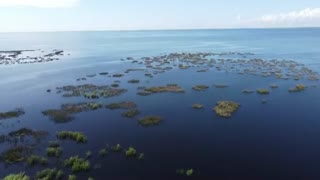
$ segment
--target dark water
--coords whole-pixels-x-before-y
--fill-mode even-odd
[[[208,177],[219,179],[320,179],[320,155],[320,130],[319,113],[320,99],[319,88],[310,88],[300,93],[288,93],[288,89],[298,83],[309,85],[319,85],[319,82],[286,80],[279,80],[274,78],[213,71],[205,73],[197,73],[195,68],[184,70],[175,69],[151,78],[146,77],[140,72],[132,72],[119,79],[99,76],[78,83],[76,79],[91,74],[102,72],[121,73],[130,68],[143,66],[119,60],[129,56],[137,57],[152,56],[173,52],[251,52],[257,57],[269,59],[288,59],[303,63],[310,69],[320,72],[320,51],[318,46],[320,41],[320,29],[263,29],[259,30],[222,30],[176,31],[98,32],[34,33],[14,33],[0,34],[0,50],[31,49],[62,49],[72,55],[63,57],[61,61],[38,64],[0,66],[0,112],[11,110],[17,107],[25,108],[26,114],[16,119],[1,121],[0,133],[4,134],[22,127],[49,131],[50,135],[46,141],[55,139],[55,132],[62,130],[83,131],[89,138],[88,144],[81,145],[70,142],[63,142],[64,158],[78,154],[84,156],[85,151],[90,150],[95,154],[105,145],[120,144],[124,147],[132,146],[145,154],[145,161],[127,160],[123,154],[110,154],[102,159],[94,155],[91,164],[101,163],[102,168],[78,175],[78,179],[85,179],[89,176],[99,179],[114,179],[118,178],[131,179],[157,178],[162,179],[166,177],[177,178],[175,171],[179,168],[193,168],[197,179]],[[64,98],[54,92],[47,94],[46,89],[54,89],[58,86],[89,83],[100,84],[110,84],[115,80],[121,80],[121,87],[129,89],[127,93],[117,97],[96,100],[105,104],[121,101],[135,101],[142,112],[139,117],[146,115],[161,115],[165,120],[158,126],[148,128],[139,126],[136,119],[128,119],[121,117],[122,110],[108,110],[104,109],[77,114],[74,121],[64,124],[56,124],[43,115],[41,111],[53,108],[59,108],[61,104],[88,101],[82,98]],[[187,91],[183,94],[157,94],[145,97],[135,95],[139,86],[164,85],[168,83],[177,83]],[[229,120],[216,116],[212,109],[218,100],[233,100],[241,103],[241,107]],[[0,163],[1,176],[11,173],[23,171],[32,176],[40,168],[30,168],[23,164],[7,165]],[[272,90],[271,95],[263,96],[256,94],[241,94],[243,89],[267,88],[271,84],[277,84],[280,88]],[[206,84],[210,85],[224,83],[231,86],[225,89],[210,88],[203,92],[194,92],[191,87],[198,84]],[[195,103],[205,104],[204,110],[192,110],[191,105]],[[140,85],[126,83],[131,79],[141,79]],[[43,149],[39,149],[39,154],[44,154],[47,145],[44,141]],[[7,148],[8,144],[0,144],[1,151]],[[263,98],[268,100],[268,104],[260,104]],[[54,167],[53,162],[47,167]]]

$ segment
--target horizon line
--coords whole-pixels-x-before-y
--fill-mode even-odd
[[[316,29],[320,28],[320,26],[312,26],[308,27],[253,27],[233,28],[193,28],[169,29],[127,29],[103,30],[70,30],[42,31],[5,31],[1,32],[0,30],[0,33],[54,33],[73,32],[128,32],[133,31],[131,32],[148,31],[184,31],[203,30],[245,30],[264,29]]]

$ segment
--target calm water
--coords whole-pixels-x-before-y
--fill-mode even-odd
[[[77,154],[83,155],[88,149],[95,153],[106,144],[120,144],[124,147],[132,146],[145,154],[145,161],[127,160],[124,155],[112,154],[103,159],[93,157],[92,164],[101,162],[102,168],[78,175],[81,180],[91,176],[100,179],[119,177],[133,179],[164,177],[169,176],[176,179],[175,171],[179,168],[195,168],[195,177],[214,177],[220,179],[320,179],[320,155],[320,126],[319,115],[320,97],[319,88],[308,88],[305,92],[289,94],[287,90],[298,82],[291,80],[286,81],[249,75],[211,71],[207,73],[196,73],[193,68],[184,71],[174,70],[158,75],[151,79],[140,72],[132,72],[121,78],[121,87],[128,88],[128,93],[112,98],[96,100],[100,102],[109,103],[127,100],[136,102],[143,113],[139,116],[157,114],[165,119],[159,126],[146,128],[138,125],[136,119],[126,119],[121,117],[121,110],[112,111],[104,109],[96,111],[77,114],[74,121],[64,124],[56,124],[42,115],[41,111],[52,108],[59,108],[61,104],[86,101],[81,98],[63,98],[54,92],[47,94],[46,89],[54,89],[58,86],[84,84],[82,83],[110,84],[117,79],[99,76],[78,83],[75,79],[100,72],[121,73],[129,68],[141,66],[119,60],[129,56],[137,57],[154,56],[174,52],[254,52],[256,57],[294,60],[305,64],[313,70],[320,72],[320,29],[262,29],[258,30],[208,30],[186,31],[144,31],[122,32],[72,32],[50,33],[0,33],[0,50],[35,49],[47,50],[62,49],[72,55],[63,57],[61,61],[38,64],[0,66],[0,113],[19,107],[25,108],[26,115],[13,119],[3,121],[0,130],[1,134],[24,127],[51,131],[48,140],[52,140],[56,131],[65,130],[83,131],[88,137],[89,141],[85,146],[64,141],[64,158]],[[137,86],[164,85],[168,83],[177,83],[186,90],[186,94],[158,94],[145,97],[136,96]],[[217,101],[226,99],[241,102],[241,107],[231,119],[222,119],[216,116],[212,110]],[[240,92],[245,88],[254,89],[266,87],[275,82],[280,87],[264,98],[269,102],[265,105],[260,104],[262,97],[256,94],[245,95]],[[32,176],[39,168],[29,168],[24,165],[5,165],[1,162],[0,169],[1,177],[8,173],[24,171]],[[210,84],[225,83],[231,86],[225,90],[212,88],[204,92],[195,92],[190,89],[195,84]],[[205,104],[205,109],[197,111],[190,108],[193,103]],[[139,85],[127,84],[127,80],[136,78],[142,80]],[[320,83],[301,80],[300,82],[308,85]],[[7,144],[0,144],[0,150],[6,149]],[[45,154],[45,144],[38,154]]]

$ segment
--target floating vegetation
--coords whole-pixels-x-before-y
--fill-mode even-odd
[[[144,158],[144,153],[140,153],[138,157],[138,160],[143,160]]]
[[[58,141],[50,141],[49,143],[49,147],[55,148],[60,147],[60,145]]]
[[[112,77],[116,77],[119,78],[125,76],[122,74],[113,74]]]
[[[107,155],[108,153],[107,149],[105,148],[103,148],[99,150],[99,156],[103,157]]]
[[[214,87],[217,88],[227,88],[229,86],[225,84],[215,84]]]
[[[203,91],[208,89],[210,87],[206,85],[195,85],[197,86],[193,86],[192,89],[196,91]]]
[[[58,170],[55,168],[51,169],[47,168],[49,169],[40,170],[42,171],[37,172],[36,177],[37,180],[58,180],[62,178],[64,174],[62,170]]]
[[[111,149],[113,152],[121,152],[122,150],[122,148],[120,144],[115,145],[117,146],[112,146]]]
[[[133,79],[131,80],[129,80],[128,83],[139,83],[140,81],[141,80]]]
[[[176,84],[169,84],[166,86],[159,86],[155,87],[145,88],[144,91],[136,93],[139,95],[141,95],[145,96],[150,95],[156,93],[172,92],[173,93],[185,93],[185,90],[180,87]]]
[[[266,104],[267,102],[267,100],[266,99],[262,99],[261,102],[262,104]]]
[[[303,84],[298,84],[293,88],[291,88],[287,91],[292,92],[301,92],[305,90],[306,88],[307,87]]]
[[[63,151],[64,150],[60,147],[48,147],[46,151],[47,156],[50,157],[54,157],[58,158],[62,155]]]
[[[101,97],[106,98],[117,96],[118,96],[128,91],[125,89],[120,89],[108,86],[109,85],[104,85],[100,86],[91,84],[86,84],[82,85],[74,86],[72,85],[60,87],[57,87],[57,93],[59,93],[63,92],[63,97],[78,97],[82,96],[86,98],[91,99],[91,98],[96,99]]]
[[[188,169],[186,172],[187,177],[188,176],[192,176],[194,172],[193,169]]]
[[[86,171],[90,170],[90,162],[87,160],[80,158],[77,156],[73,156],[69,158],[64,161],[64,165],[67,167],[71,167],[72,171],[72,172],[76,173],[77,172]]]
[[[103,72],[99,73],[99,75],[108,75],[110,73],[106,72]]]
[[[265,95],[270,94],[270,91],[267,89],[259,89],[256,91],[258,94]]]
[[[184,176],[193,176],[194,172],[194,170],[192,169],[177,169],[176,172],[177,175]]]
[[[130,147],[125,151],[126,157],[135,157],[136,155],[136,150],[132,147]]]
[[[48,162],[47,158],[35,155],[32,155],[27,158],[27,163],[29,166],[33,166],[37,164],[43,165],[43,166],[48,164]]]
[[[1,154],[1,159],[8,163],[16,163],[24,161],[27,156],[31,153],[31,149],[27,147],[23,146],[16,146],[18,147],[14,147],[7,150]]]
[[[131,109],[137,107],[137,106],[134,102],[128,101],[124,101],[122,102],[116,103],[112,103],[105,106],[108,109],[112,109],[110,110],[117,109]]]
[[[115,88],[116,88],[120,86],[119,84],[115,83],[111,84],[111,86]]]
[[[50,109],[42,112],[45,116],[49,116],[51,120],[52,120],[57,123],[63,123],[68,122],[74,119],[73,114],[79,113],[83,112],[96,110],[102,108],[103,106],[102,104],[94,103],[90,102],[92,103],[87,103],[69,104],[63,104],[61,107],[61,109]]]
[[[215,113],[220,116],[226,118],[231,117],[232,113],[233,113],[238,110],[238,109],[240,106],[241,105],[237,103],[232,101],[221,101],[217,103],[217,105],[214,109]]]
[[[72,140],[78,143],[85,143],[87,142],[87,138],[84,134],[80,132],[70,131],[61,131],[56,133],[56,137],[59,139],[65,140],[67,139]]]
[[[48,135],[48,132],[46,131],[36,131],[31,129],[25,128],[21,128],[21,129],[14,131],[10,132],[8,135],[11,137],[17,137],[22,138],[26,136],[30,136],[34,138],[38,139],[42,137],[44,137]]]
[[[25,174],[24,172],[21,172],[17,174],[10,174],[3,178],[3,180],[30,180],[30,177]]]
[[[85,154],[86,159],[88,159],[92,156],[92,152],[91,151],[87,151]]]
[[[78,178],[74,175],[69,175],[68,178],[68,180],[76,180]]]
[[[96,74],[89,74],[85,76],[91,78],[96,76]]]
[[[193,103],[192,108],[197,109],[203,109],[205,107],[201,104],[194,104]]]
[[[129,110],[125,112],[122,113],[122,116],[125,117],[129,118],[133,118],[140,114],[140,111],[136,109],[132,109],[130,110]]]
[[[245,89],[241,92],[245,94],[250,94],[254,93],[254,90],[246,89]]]
[[[89,177],[88,180],[94,180],[94,178],[93,177]]]
[[[127,73],[138,71],[145,71],[145,69],[128,69],[124,72]]]
[[[1,112],[0,115],[0,120],[12,118],[14,118],[24,115],[25,113],[23,109],[16,109],[11,111],[5,112]]]
[[[147,116],[142,118],[138,121],[140,125],[145,126],[150,126],[159,125],[162,120],[163,119],[159,116]]]
[[[270,88],[274,89],[278,88],[278,85],[274,84],[272,84],[271,83]]]

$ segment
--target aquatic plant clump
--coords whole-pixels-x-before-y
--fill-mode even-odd
[[[8,135],[8,136],[13,137],[18,137],[22,138],[26,136],[32,136],[34,138],[39,138],[44,137],[48,135],[48,132],[46,131],[36,131],[31,129],[25,128],[21,128],[21,129],[14,131],[10,132]]]
[[[136,94],[140,95],[145,96],[157,93],[171,92],[174,93],[185,93],[185,90],[176,84],[169,84],[165,86],[160,86],[145,88],[144,91],[139,92]]]
[[[265,95],[270,94],[270,91],[267,89],[258,89],[257,92],[258,94]]]
[[[108,153],[107,149],[105,148],[103,148],[99,150],[99,156],[103,157],[107,155]]]
[[[113,152],[121,152],[122,150],[122,148],[120,144],[115,145],[117,146],[112,146],[111,149]]]
[[[63,104],[60,109],[51,109],[43,111],[43,115],[51,117],[50,118],[50,119],[57,123],[65,123],[70,121],[74,119],[73,114],[81,113],[82,112],[93,111],[99,109],[103,107],[103,105],[99,103],[95,103],[91,102],[90,103],[86,103],[70,104]]]
[[[80,132],[66,131],[61,131],[56,133],[56,137],[59,139],[65,140],[68,139],[75,141],[78,143],[85,143],[87,142],[87,138],[84,134]]]
[[[119,89],[115,87],[111,87],[107,85],[102,85],[100,86],[92,84],[83,84],[85,85],[80,85],[76,86],[70,85],[61,87],[57,87],[57,93],[62,93],[63,91],[63,97],[78,97],[82,96],[88,99],[97,99],[101,97],[106,98],[117,96],[127,92],[127,89]]]
[[[237,103],[232,101],[221,101],[219,102],[218,102],[216,107],[213,109],[217,115],[221,116],[222,117],[228,118],[231,117],[232,113],[233,113],[238,110],[238,109],[240,106],[241,105]]]
[[[195,85],[197,86],[193,86],[192,89],[196,91],[203,91],[208,89],[210,87],[206,85]]]
[[[76,172],[87,171],[90,169],[90,162],[87,160],[80,158],[77,156],[73,156],[69,158],[64,161],[64,165],[67,167],[71,167],[72,171],[72,172]]]
[[[205,107],[201,104],[194,104],[193,103],[192,108],[197,109],[203,109]]]
[[[254,90],[246,89],[245,89],[241,92],[245,94],[250,94],[254,93]]]
[[[8,163],[16,163],[21,162],[25,160],[29,153],[31,153],[31,149],[28,148],[23,146],[16,146],[18,147],[14,147],[7,150],[1,154],[1,159]]]
[[[217,88],[225,88],[230,87],[228,85],[224,84],[215,84],[214,87]]]
[[[150,126],[159,125],[162,120],[163,119],[159,116],[147,116],[142,118],[138,121],[140,125],[145,126]]]
[[[136,155],[136,150],[132,147],[130,147],[125,151],[126,157],[135,157]]]
[[[48,162],[47,158],[35,155],[32,155],[27,158],[27,163],[29,166],[33,166],[37,164],[43,165],[47,165],[48,163]]]
[[[176,172],[177,175],[182,176],[193,176],[194,172],[194,170],[192,169],[177,169]]]
[[[140,80],[134,79],[130,80],[127,82],[130,83],[135,84],[140,82]]]
[[[137,107],[137,106],[134,102],[130,101],[122,101],[124,102],[112,103],[105,106],[108,109],[114,110],[115,109],[131,109]]]
[[[68,180],[76,180],[78,178],[74,175],[69,175],[68,178]]]
[[[47,168],[49,169],[45,169],[40,171],[36,173],[36,179],[47,180],[58,180],[62,178],[64,174],[62,170],[58,170],[55,168],[51,169]]]
[[[301,92],[305,90],[306,88],[307,87],[303,84],[298,84],[293,88],[291,88],[287,91],[292,92]]]
[[[133,118],[140,114],[140,111],[136,109],[132,109],[130,110],[129,110],[125,112],[122,113],[122,116],[125,117],[129,118]]]
[[[60,147],[48,147],[46,151],[47,156],[50,157],[57,157],[57,158],[61,156],[63,152],[63,149]]]
[[[10,174],[3,178],[3,180],[30,180],[30,177],[25,174],[24,172],[21,172],[17,174]]]
[[[14,110],[6,112],[0,112],[0,120],[12,118],[15,118],[21,116],[25,114],[25,111],[22,109],[17,109],[15,110]]]

